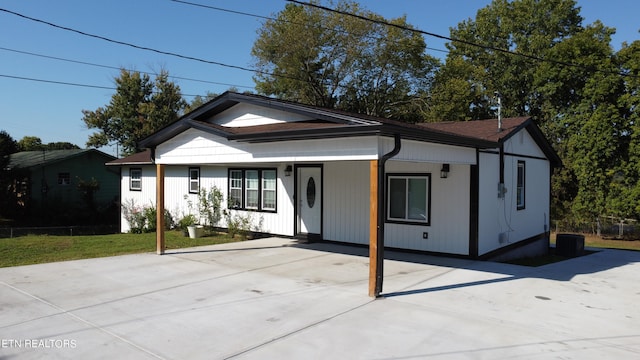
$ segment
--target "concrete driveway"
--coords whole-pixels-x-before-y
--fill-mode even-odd
[[[245,242],[188,249],[162,256],[143,254],[0,269],[0,359],[92,359],[96,358],[159,359],[452,359],[467,358],[498,359],[640,359],[640,252],[607,250],[539,268],[386,252],[384,286],[385,298],[374,300],[368,297],[368,260],[365,249],[325,244],[299,244],[290,239],[270,238]]]

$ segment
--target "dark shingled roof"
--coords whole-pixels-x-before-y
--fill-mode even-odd
[[[122,158],[118,159],[106,163],[106,165],[111,166],[134,165],[154,164],[151,156],[151,152],[148,148],[147,150]]]
[[[9,168],[28,168],[38,166],[46,165],[65,160],[74,157],[80,156],[86,153],[93,152],[103,156],[107,159],[114,159],[115,157],[95,149],[70,149],[68,150],[57,150],[35,151],[27,151],[15,153],[10,155],[10,159]]]
[[[495,142],[497,143],[507,138],[527,125],[528,121],[530,121],[530,117],[518,117],[514,118],[508,118],[502,119],[502,123],[501,130],[498,129],[498,119],[467,121],[452,121],[420,124],[420,126],[425,128],[473,138]]]

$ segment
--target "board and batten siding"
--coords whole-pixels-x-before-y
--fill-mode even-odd
[[[231,210],[232,215],[250,216],[254,225],[262,224],[261,231],[278,235],[293,236],[294,222],[293,199],[293,176],[288,177],[284,176],[284,164],[260,164],[253,166],[247,164],[246,168],[277,168],[277,212],[251,212],[239,210]],[[189,192],[189,166],[182,165],[178,166],[172,165],[165,167],[165,207],[170,213],[176,222],[189,213],[197,214],[198,201],[197,194]],[[156,167],[148,166],[123,166],[121,183],[123,204],[127,201],[133,200],[135,205],[141,207],[156,206],[156,184],[155,179]],[[228,196],[228,166],[197,166],[200,170],[200,189],[209,192],[215,185],[223,194],[225,207]],[[142,191],[129,191],[129,170],[131,168],[142,168]],[[130,230],[127,222],[122,216],[121,223],[121,231],[126,233]],[[226,221],[223,216],[218,226],[227,227]],[[189,209],[189,200],[192,204]]]
[[[325,163],[323,169],[323,202],[323,237],[328,240],[359,244],[369,244],[369,208],[370,204],[369,193],[370,185],[368,161],[341,161]]]
[[[504,145],[504,181],[506,192],[503,198],[498,197],[498,188],[500,169],[498,150],[480,153],[479,172],[480,170],[479,189],[489,189],[489,191],[479,191],[479,256],[519,241],[540,235],[549,229],[550,190],[549,183],[551,169],[550,162],[545,158],[543,153],[527,132],[523,130],[506,141]],[[517,167],[518,161],[523,161],[525,165],[525,208],[517,210]]]
[[[395,223],[385,223],[385,245],[389,247],[444,253],[467,255],[469,250],[470,188],[470,166],[452,164],[447,178],[440,178],[441,163],[420,163],[389,160],[386,166],[387,173],[431,173],[431,189],[430,226],[410,225]],[[428,233],[428,239],[423,238],[423,232]]]
[[[144,165],[142,166],[123,166],[121,172],[122,175],[120,183],[121,187],[121,199],[120,199],[122,206],[128,206],[132,204],[135,206],[142,208],[144,207],[155,206],[156,202],[156,171],[155,166]],[[130,190],[130,168],[137,168],[142,170],[142,175],[141,190]],[[128,223],[124,217],[121,210],[121,232],[125,233],[129,232],[130,228]]]

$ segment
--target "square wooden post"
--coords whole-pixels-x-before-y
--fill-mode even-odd
[[[377,239],[378,235],[378,173],[378,160],[370,160],[370,204],[369,255],[369,296],[376,297],[380,294],[377,293],[378,285],[378,265],[378,243]]]
[[[157,208],[156,221],[156,234],[157,250],[157,254],[160,255],[164,254],[165,248],[165,238],[164,201],[164,187],[165,165],[161,164],[156,164],[156,204]]]

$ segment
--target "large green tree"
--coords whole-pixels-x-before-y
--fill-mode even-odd
[[[494,117],[496,105],[494,92],[501,94],[503,116],[532,115],[563,160],[564,168],[556,170],[552,187],[552,218],[595,224],[602,216],[623,218],[640,216],[640,166],[640,138],[638,124],[638,73],[640,66],[638,44],[625,45],[617,54],[611,47],[611,35],[616,31],[597,21],[584,27],[579,8],[574,0],[494,0],[490,5],[478,11],[476,17],[462,22],[451,30],[451,38],[458,40],[449,44],[450,53],[436,75],[425,117],[428,121],[477,119]]]
[[[325,107],[332,107],[371,115],[416,121],[419,108],[423,102],[420,96],[428,88],[431,74],[438,61],[425,54],[426,45],[422,36],[414,32],[311,7],[292,4],[287,4],[274,20],[267,20],[259,31],[252,50],[258,72],[254,78],[258,92],[289,100]],[[383,21],[382,17],[364,9],[356,2],[342,1],[334,5],[337,10]],[[394,24],[410,27],[405,18],[389,20]]]
[[[98,129],[97,133],[90,135],[86,146],[99,147],[115,142],[120,145],[123,154],[127,155],[135,152],[138,141],[177,119],[187,105],[181,95],[179,86],[168,80],[168,72],[163,70],[152,81],[148,75],[137,72],[131,72],[123,69],[115,80],[117,89],[109,104],[93,111],[83,110],[83,121],[89,129]]]

